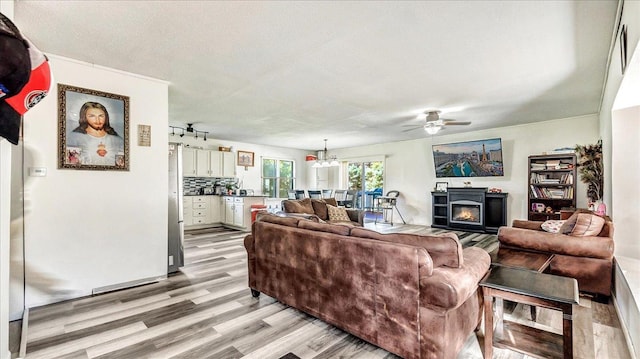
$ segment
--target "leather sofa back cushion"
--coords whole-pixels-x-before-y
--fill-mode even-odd
[[[332,224],[301,220],[298,224],[298,228],[307,229],[324,232],[337,234],[347,236],[350,234],[351,227],[343,225]]]
[[[311,199],[311,203],[315,214],[321,219],[325,221],[329,220],[328,212],[327,208],[327,204],[324,200],[320,199]]]
[[[325,221],[330,220],[328,212],[327,205],[338,206],[334,198],[327,198],[325,199],[311,199],[311,203],[315,214],[321,219]]]
[[[362,228],[353,228],[351,231],[351,237],[360,237],[404,244],[425,248],[433,260],[434,267],[443,266],[454,268],[460,268],[463,264],[463,252],[462,247],[457,237],[454,233],[445,233],[435,236],[417,235],[396,233],[398,234],[383,234],[370,230]]]
[[[605,223],[605,219],[599,216],[592,214],[583,213],[579,213],[577,216],[576,222],[574,227],[570,234],[572,236],[597,236],[601,231]]]
[[[283,225],[290,227],[297,227],[300,220],[299,218],[293,217],[282,217],[270,214],[263,214],[258,217],[258,221],[266,222]]]
[[[299,200],[287,200],[283,201],[284,211],[288,213],[302,213],[315,214],[314,209],[310,198],[306,198]]]

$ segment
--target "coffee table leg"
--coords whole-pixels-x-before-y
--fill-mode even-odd
[[[484,321],[485,319],[484,328],[484,359],[492,359],[493,343],[493,298],[491,295],[484,293]],[[482,291],[486,291],[484,287]]]
[[[530,305],[530,309],[531,319],[533,322],[536,322],[537,315],[536,310],[536,306],[532,305]]]
[[[499,338],[503,337],[504,322],[503,324],[504,308],[503,298],[499,297],[495,297],[495,323],[496,321],[495,330],[495,336]]]
[[[573,358],[573,353],[572,330],[572,307],[571,307],[563,311],[563,346],[564,358]]]

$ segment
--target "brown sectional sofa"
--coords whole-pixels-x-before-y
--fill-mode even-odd
[[[498,234],[498,239],[501,247],[554,254],[550,264],[550,273],[563,276],[574,278],[578,281],[579,291],[605,297],[597,299],[608,299],[611,293],[613,257],[614,252],[613,229],[613,222],[606,216],[603,227],[597,235],[581,236],[575,236],[563,233],[551,233],[543,231],[542,226],[544,222],[538,221],[514,220],[511,227],[500,227]],[[586,213],[581,210],[575,213]]]
[[[482,299],[478,284],[490,267],[490,257],[484,250],[471,247],[463,250],[455,234],[432,236],[405,234],[382,234],[359,227],[322,223],[299,218],[261,214],[244,242],[248,255],[249,286],[256,297],[262,292],[284,303],[325,321],[404,358],[455,358],[466,339],[478,327],[481,317]]]

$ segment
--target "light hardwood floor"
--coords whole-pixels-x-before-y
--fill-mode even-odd
[[[187,232],[185,239],[186,265],[179,274],[157,283],[31,309],[29,315],[26,358],[137,358],[329,358],[398,358],[393,355],[299,311],[288,307],[263,294],[257,299],[251,297],[247,284],[246,254],[243,244],[244,233],[220,229]],[[630,358],[613,304],[603,304],[581,297],[574,324],[575,358]],[[561,313],[539,308],[537,323],[529,322],[529,310],[518,305],[506,314],[505,318],[561,333]],[[481,331],[469,337],[458,358],[482,358],[483,335]],[[422,226],[366,224],[383,232],[439,233],[443,231]],[[495,236],[458,233],[466,245],[477,245],[491,251],[496,245]],[[517,359],[529,357],[512,351],[495,349],[494,358]]]

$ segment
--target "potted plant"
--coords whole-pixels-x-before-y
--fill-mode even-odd
[[[588,185],[587,191],[587,195],[589,202],[589,208],[598,212],[604,215],[606,211],[606,206],[602,203],[603,189],[603,175],[604,173],[602,159],[602,139],[595,144],[591,145],[576,145],[575,149],[577,156],[577,170],[580,176],[581,181]]]

